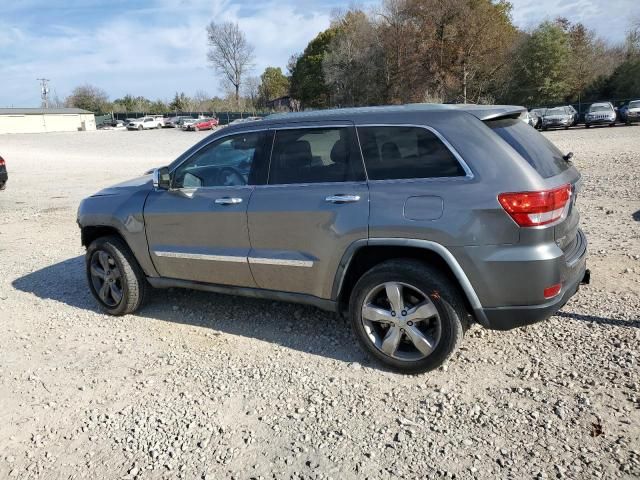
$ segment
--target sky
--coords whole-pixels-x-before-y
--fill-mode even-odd
[[[252,74],[259,75],[266,66],[279,66],[285,71],[288,59],[294,53],[302,51],[310,40],[329,26],[333,10],[355,4],[367,9],[380,4],[379,0],[177,0],[0,0],[0,107],[31,107],[40,105],[39,77],[50,78],[50,92],[62,99],[76,86],[88,83],[104,89],[112,100],[127,94],[142,95],[148,98],[168,100],[179,90],[191,95],[198,91],[217,96],[223,93],[222,83],[207,64],[206,25],[210,22],[232,21],[238,23],[255,49],[255,63]],[[575,22],[580,21],[612,43],[622,41],[631,18],[640,17],[640,0],[512,0],[514,24],[525,29],[533,27],[543,20],[564,16]]]

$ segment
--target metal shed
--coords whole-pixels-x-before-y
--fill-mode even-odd
[[[9,133],[33,133],[74,131],[95,130],[96,126],[94,114],[89,111],[77,108],[0,108],[0,134]]]

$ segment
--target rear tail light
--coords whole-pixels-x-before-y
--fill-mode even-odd
[[[567,184],[555,189],[542,191],[532,192],[503,193],[498,196],[498,200],[504,209],[519,226],[524,227],[529,227],[545,225],[555,222],[563,216],[567,207],[568,207],[572,189],[571,185]]]
[[[5,164],[5,163],[4,159],[0,156],[0,166],[4,166]]]
[[[559,283],[546,288],[545,288],[543,293],[545,299],[550,299],[556,296],[560,293],[562,287],[563,286]]]

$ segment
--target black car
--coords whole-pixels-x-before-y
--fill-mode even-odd
[[[8,177],[5,160],[1,157],[0,158],[0,190],[2,190],[5,188]]]

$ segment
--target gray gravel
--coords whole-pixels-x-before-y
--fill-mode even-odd
[[[86,290],[75,210],[82,196],[167,162],[207,133],[190,134],[171,130],[143,132],[101,132],[0,136],[0,153],[7,159],[10,177],[7,190],[0,193],[0,466],[0,478],[130,478],[240,479],[451,478],[639,478],[640,468],[640,126],[547,132],[562,149],[575,151],[574,161],[586,178],[585,190],[578,201],[591,247],[589,263],[594,281],[548,322],[509,332],[490,332],[474,326],[467,334],[461,350],[444,368],[425,376],[402,376],[383,370],[360,352],[345,320],[310,307],[176,290],[157,292],[139,315],[114,318],[100,314]]]

